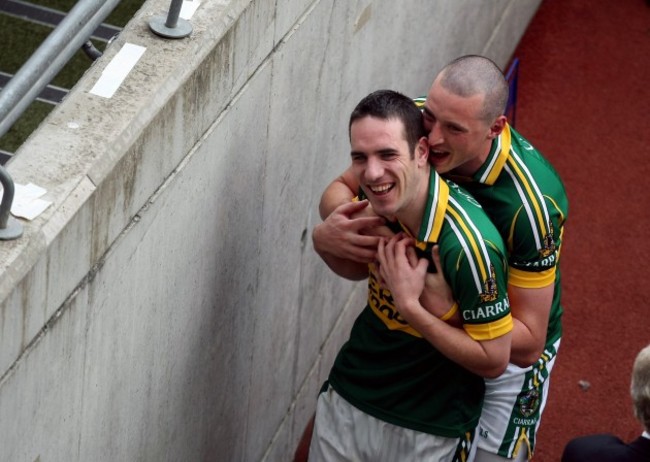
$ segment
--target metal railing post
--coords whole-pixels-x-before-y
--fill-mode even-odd
[[[192,31],[192,26],[188,21],[179,17],[183,1],[184,0],[172,0],[170,6],[167,17],[157,16],[151,19],[149,23],[150,29],[157,35],[167,38],[183,38],[189,35]]]
[[[9,240],[16,239],[22,235],[23,229],[19,221],[13,218],[10,213],[14,195],[14,185],[13,181],[7,172],[4,167],[0,166],[0,182],[3,188],[3,196],[0,205],[0,240]]]

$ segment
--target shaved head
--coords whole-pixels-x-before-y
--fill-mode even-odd
[[[470,97],[478,94],[483,95],[484,99],[479,117],[489,123],[505,113],[509,92],[508,84],[502,72],[494,62],[487,58],[476,55],[468,55],[456,59],[443,68],[436,79],[444,88],[452,93],[462,97]]]

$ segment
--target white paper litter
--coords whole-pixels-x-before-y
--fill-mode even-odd
[[[53,202],[40,199],[47,192],[45,189],[31,183],[26,184],[28,185],[14,184],[14,198],[11,208],[11,212],[14,216],[27,219],[32,220],[45,211]],[[3,191],[0,191],[0,201],[3,195]]]
[[[183,1],[179,15],[179,17],[186,20],[190,20],[193,15],[199,6],[201,2],[197,1],[185,0],[187,1]]]

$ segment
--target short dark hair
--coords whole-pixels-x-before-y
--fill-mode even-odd
[[[404,135],[409,147],[411,155],[414,152],[420,138],[428,136],[424,126],[421,112],[412,99],[398,92],[391,90],[377,90],[362,99],[351,113],[349,125],[349,134],[353,122],[368,116],[384,120],[393,119],[397,119],[401,121],[403,125]]]

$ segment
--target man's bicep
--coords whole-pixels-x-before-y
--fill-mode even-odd
[[[554,283],[544,287],[536,288],[525,288],[509,285],[508,290],[512,316],[524,325],[530,334],[530,348],[541,353],[545,343],[549,320],[554,294]]]
[[[351,201],[357,194],[359,186],[354,176],[349,168],[345,172],[330,183],[322,194],[319,206],[319,214],[323,220],[333,212],[338,206]]]
[[[330,254],[324,253],[320,255],[321,257],[330,269],[339,276],[349,280],[362,280],[368,278],[368,264],[360,263],[347,259],[336,257]]]

